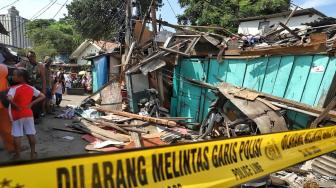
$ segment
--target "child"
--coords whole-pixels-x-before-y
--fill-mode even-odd
[[[13,159],[17,159],[20,158],[20,140],[25,134],[28,138],[31,149],[31,159],[36,159],[37,155],[35,148],[36,141],[35,136],[36,132],[34,122],[33,111],[32,113],[31,107],[35,104],[44,100],[45,96],[39,91],[33,87],[27,84],[27,80],[29,80],[29,76],[28,72],[24,69],[20,68],[13,71],[13,81],[17,84],[10,88],[7,95],[9,102],[10,100],[9,112],[12,122],[12,135],[14,138],[15,155],[14,155]],[[33,100],[32,102],[33,97],[37,97]]]
[[[63,88],[63,83],[60,77],[57,77],[54,84],[53,89],[53,93],[56,97],[56,106],[59,107],[62,100]]]

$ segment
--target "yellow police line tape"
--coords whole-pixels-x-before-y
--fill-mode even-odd
[[[127,151],[108,154],[41,161],[34,163],[0,166],[0,185],[11,185],[7,187],[42,188],[103,188],[158,187],[169,188],[232,187],[307,160],[336,150],[336,126],[312,129],[238,138],[201,142],[179,145]]]

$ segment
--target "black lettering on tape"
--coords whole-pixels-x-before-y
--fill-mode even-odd
[[[79,168],[79,172],[80,184],[80,188],[84,188],[85,186],[85,180],[84,169],[84,165],[80,165]]]
[[[197,161],[196,159],[197,163],[196,161],[197,165],[197,172],[204,171],[203,162],[202,155],[203,157],[202,148],[198,148],[197,155]]]
[[[107,188],[114,188],[113,173],[113,166],[111,162],[107,161],[102,163],[103,169],[103,173],[104,187]]]
[[[174,166],[175,161],[171,161],[171,154],[170,152],[166,152],[165,155],[165,173],[168,180],[173,178],[173,175],[171,171],[170,172],[172,165]]]
[[[135,158],[130,158],[132,159],[127,158],[126,161],[127,178],[128,183],[128,187],[137,187],[136,172],[135,162]]]
[[[117,172],[116,183],[116,187],[122,187],[120,186],[126,187],[127,185],[126,186],[126,181],[125,179],[123,165],[121,160],[117,160]]]
[[[203,152],[203,156],[204,160],[203,165],[206,170],[209,170],[210,169],[209,160],[208,156],[209,148],[208,146],[205,146]]]
[[[198,149],[195,148],[191,149],[192,158],[192,162],[193,172],[196,173],[197,172],[196,169],[195,154],[197,151],[197,150]]]
[[[78,187],[77,178],[78,177],[77,174],[77,167],[76,166],[72,166],[72,179],[73,187],[76,188]]]
[[[163,156],[160,152],[160,154],[158,154],[158,158],[156,154],[153,154],[152,157],[152,171],[154,182],[159,182],[163,180],[165,180],[163,165]]]
[[[191,174],[190,158],[190,150],[184,150],[183,155],[183,166],[184,174],[186,175]]]
[[[71,187],[70,180],[70,174],[67,168],[63,167],[61,168],[57,168],[57,180],[58,188],[69,188]]]
[[[182,163],[180,159],[178,165],[177,163],[176,156],[176,152],[173,152],[172,159],[173,163],[172,168],[173,166],[173,171],[174,177],[178,177],[180,176],[180,172],[177,170],[179,165],[180,169],[182,169],[181,166]],[[181,155],[181,151],[179,151],[180,156]]]
[[[92,186],[90,187],[95,188],[102,188],[101,180],[100,176],[98,163],[93,163],[92,166]]]
[[[148,184],[147,174],[146,169],[145,157],[144,156],[140,156],[138,159],[138,178],[141,185],[143,185],[143,186]]]

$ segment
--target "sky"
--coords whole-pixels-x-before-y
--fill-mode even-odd
[[[49,18],[53,18],[57,19],[62,18],[64,14],[68,14],[65,5],[62,9],[62,5],[66,3],[67,4],[71,3],[72,0],[59,0],[54,4],[45,12],[41,14],[44,7],[48,7],[47,5],[51,3],[54,0],[0,0],[0,14],[6,14],[8,8],[2,8],[14,2],[13,6],[15,6],[20,13],[21,16],[28,19],[32,19],[34,16],[39,15],[38,18],[48,19]],[[308,8],[312,7],[322,12],[328,16],[336,17],[336,0],[294,0],[293,3],[300,6],[304,8]],[[183,10],[179,5],[177,0],[163,0],[164,6],[160,9],[158,13],[164,20],[174,24],[178,22],[175,15],[182,14]],[[171,5],[170,8],[168,1]],[[58,10],[60,12],[57,14]]]

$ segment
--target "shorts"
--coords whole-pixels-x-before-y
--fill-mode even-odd
[[[34,122],[34,118],[33,117],[30,117],[26,118],[22,118],[18,120],[13,121],[12,124],[12,136],[16,137],[20,137],[26,135],[35,135],[36,133]]]
[[[47,88],[46,91],[46,97],[48,100],[52,100],[52,92],[50,88]]]

